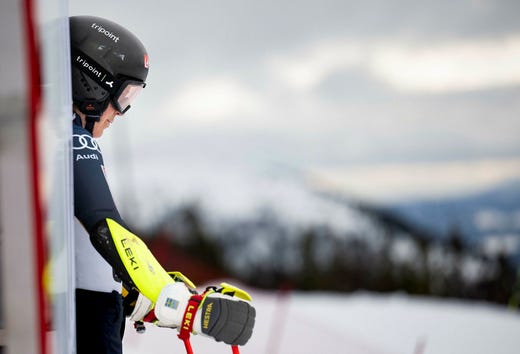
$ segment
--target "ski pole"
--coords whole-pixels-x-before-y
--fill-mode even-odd
[[[208,287],[204,293],[200,294],[193,294],[189,300],[183,318],[181,326],[179,330],[178,338],[184,342],[187,354],[193,354],[193,350],[190,341],[190,337],[193,327],[193,322],[196,312],[208,291],[215,291],[216,288],[212,288]],[[234,296],[236,296],[245,300],[250,301],[251,299],[250,295],[246,292],[238,288],[223,282],[222,287],[221,292],[225,294],[222,290],[226,290]],[[240,354],[239,345],[231,345],[232,354]]]
[[[185,346],[185,347],[187,354],[193,354],[193,348],[192,350],[191,344],[189,340],[190,339],[182,339]]]
[[[193,351],[189,337],[183,337],[179,336],[179,338],[183,341],[187,354],[194,354]],[[238,346],[237,345],[233,345],[231,346],[232,350],[232,354],[240,354],[240,351]]]

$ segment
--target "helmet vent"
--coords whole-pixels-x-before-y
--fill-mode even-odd
[[[91,91],[91,87],[90,86],[85,79],[82,78],[81,80],[84,88],[87,92],[90,92]]]

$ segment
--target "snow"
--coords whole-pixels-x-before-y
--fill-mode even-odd
[[[170,156],[166,165],[164,159],[142,158],[142,170],[154,172],[154,182],[150,184],[150,176],[145,174],[136,174],[136,196],[141,202],[134,203],[131,210],[123,210],[123,214],[144,228],[151,227],[163,217],[164,213],[180,205],[196,202],[215,225],[224,221],[255,218],[265,210],[269,210],[293,228],[306,228],[313,225],[327,225],[339,233],[351,231],[355,232],[367,226],[361,214],[353,208],[348,208],[344,204],[319,195],[307,183],[305,173],[298,171],[290,171],[277,167],[274,172],[267,168],[234,161],[223,161],[216,157],[214,162],[207,160],[194,158],[190,161],[184,157]],[[124,200],[126,184],[114,183],[112,189],[117,200]],[[111,180],[118,180],[117,167],[107,172]]]
[[[484,253],[490,256],[495,256],[500,254],[507,255],[517,255],[520,248],[520,235],[512,233],[506,233],[504,234],[491,234],[485,237],[482,242],[482,248],[484,251]]]
[[[520,352],[520,315],[505,308],[483,303],[412,297],[401,294],[386,295],[367,293],[344,294],[291,292],[285,293],[262,291],[246,288],[252,295],[257,312],[257,320],[253,336],[247,345],[241,348],[241,354],[256,353],[276,354],[335,353],[362,354],[511,354]],[[138,334],[131,328],[132,324],[128,322],[124,342],[125,354],[169,354],[185,352],[182,342],[176,337],[177,331],[148,325],[146,334]],[[192,345],[195,354],[206,353],[231,353],[231,349],[223,344],[201,336],[192,336]]]
[[[484,209],[477,212],[474,217],[474,222],[477,227],[478,228],[483,231],[493,231],[506,229],[511,228],[515,228],[520,226],[520,210],[511,210],[505,211],[490,209]]]

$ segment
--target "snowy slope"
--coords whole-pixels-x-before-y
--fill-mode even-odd
[[[241,348],[241,353],[290,354],[325,353],[372,354],[514,354],[520,352],[520,316],[503,308],[481,303],[473,303],[410,297],[399,295],[381,295],[362,293],[347,295],[320,293],[292,293],[284,295],[248,289],[252,293],[258,313],[254,336],[246,347]],[[135,333],[128,322],[124,342],[125,354],[169,354],[185,352],[181,341],[177,339],[175,330],[149,327],[145,335]],[[231,353],[231,348],[210,339],[194,336],[192,342],[195,354],[206,353]]]

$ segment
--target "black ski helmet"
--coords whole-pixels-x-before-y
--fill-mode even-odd
[[[137,37],[129,31],[116,23],[102,18],[91,16],[71,16],[70,21],[70,31],[72,92],[73,102],[81,112],[85,114],[90,121],[97,121],[110,102],[120,113],[124,113],[130,108],[130,104],[136,93],[146,86],[145,82],[148,72],[148,57],[145,47]]]

